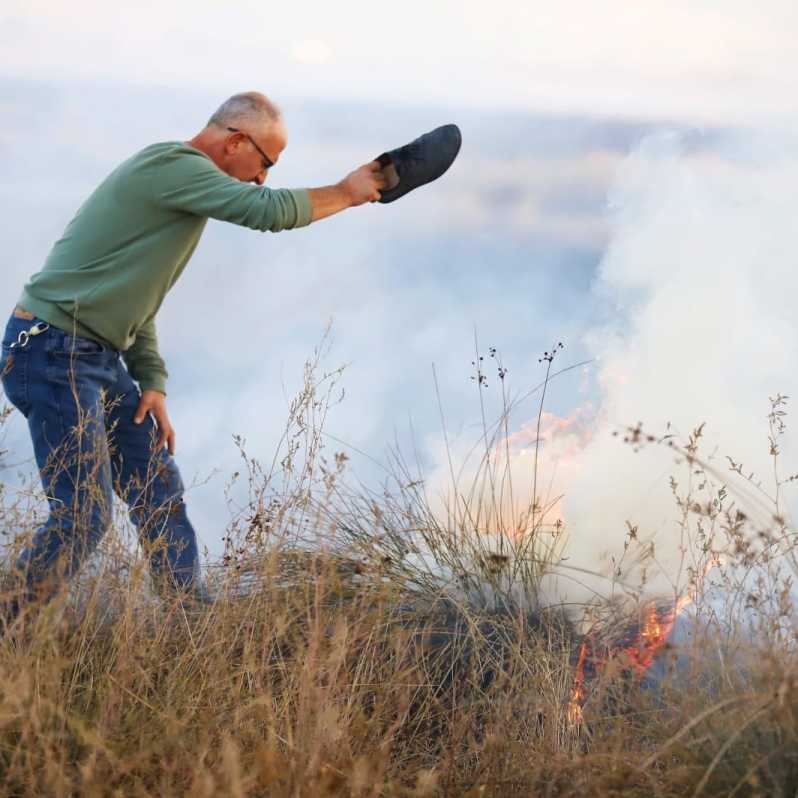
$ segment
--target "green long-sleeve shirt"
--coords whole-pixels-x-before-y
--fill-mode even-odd
[[[222,172],[204,153],[180,141],[149,145],[116,168],[86,200],[53,247],[42,270],[31,277],[20,298],[19,305],[56,327],[108,344],[121,351],[128,369],[141,388],[165,391],[167,371],[158,350],[154,318],[166,294],[179,277],[197,245],[209,216],[259,230],[276,232],[309,224],[313,213],[308,190],[274,190],[239,181]]]

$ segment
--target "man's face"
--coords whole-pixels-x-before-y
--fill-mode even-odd
[[[240,128],[238,132],[229,132],[225,141],[223,170],[229,175],[243,182],[252,182],[262,186],[266,180],[270,166],[276,164],[287,143],[287,135],[284,123],[280,120],[265,127],[249,129]]]

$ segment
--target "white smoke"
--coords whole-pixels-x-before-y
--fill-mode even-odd
[[[798,398],[798,328],[794,306],[798,279],[794,234],[798,212],[798,136],[743,132],[730,135],[707,151],[700,135],[669,133],[648,138],[623,164],[609,199],[612,235],[594,287],[595,300],[608,303],[611,321],[589,335],[589,348],[594,352],[601,397],[598,426],[579,456],[574,479],[565,487],[564,514],[570,530],[569,563],[589,570],[606,569],[611,557],[621,555],[627,520],[638,526],[640,538],[654,540],[661,585],[679,581],[678,509],[668,484],[671,474],[683,484],[688,474],[667,447],[645,447],[636,453],[611,433],[642,421],[644,430],[660,435],[669,423],[682,442],[693,428],[706,421],[701,451],[728,480],[732,494],[738,489],[725,454],[744,464],[744,474],[754,471],[772,493],[773,469],[767,436],[768,398],[779,392]],[[796,471],[789,443],[790,417],[784,450],[785,472]],[[582,587],[561,585],[570,598],[583,597]],[[600,580],[590,580],[590,585],[600,590]]]
[[[578,602],[615,590],[609,576],[622,561],[621,581],[639,587],[643,569],[629,566],[652,542],[655,559],[647,559],[644,593],[684,591],[688,577],[679,524],[680,512],[669,483],[673,476],[683,494],[690,474],[683,458],[666,445],[625,446],[626,429],[642,423],[643,436],[670,433],[683,445],[691,431],[705,422],[699,455],[713,469],[716,487],[727,484],[730,496],[746,513],[768,519],[764,495],[729,469],[728,455],[773,494],[773,465],[768,438],[769,397],[781,393],[798,399],[798,331],[794,308],[798,274],[792,234],[798,218],[798,137],[791,134],[744,132],[706,134],[691,132],[663,132],[646,138],[620,166],[608,199],[610,240],[593,285],[592,296],[606,311],[606,322],[588,331],[586,339],[600,398],[596,409],[589,402],[562,419],[544,413],[539,442],[537,494],[544,505],[553,500],[546,522],[564,521],[567,537],[562,574],[548,586],[552,598]],[[530,504],[537,420],[511,424],[507,448],[500,435],[492,457],[498,462],[509,452],[513,513],[504,508],[504,517],[517,519]],[[460,440],[449,448],[459,474],[459,494],[481,474],[480,445],[472,451]],[[447,454],[438,447],[436,460],[441,464],[428,481],[433,493],[453,495]],[[790,441],[790,416],[782,443],[783,476],[798,471]],[[624,557],[624,544],[630,525],[637,528],[637,538]],[[783,510],[794,504],[786,491]],[[510,494],[502,482],[503,506]],[[564,354],[556,365],[566,365]]]

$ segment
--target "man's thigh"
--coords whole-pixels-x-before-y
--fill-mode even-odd
[[[92,527],[105,525],[110,512],[110,467],[106,440],[103,398],[113,380],[113,364],[115,355],[92,342],[74,338],[52,327],[46,334],[32,339],[18,357],[25,358],[27,404],[25,411],[42,480],[53,510],[59,509],[73,515],[90,513]]]
[[[165,448],[157,446],[158,437],[155,422],[147,415],[140,425],[133,422],[140,398],[140,392],[130,376],[120,364],[116,387],[107,411],[108,435],[115,489],[128,505],[131,518],[137,528],[139,540],[149,557],[152,574],[162,589],[189,589],[196,586],[198,575],[198,553],[195,533],[188,519],[183,498],[184,487],[176,464]]]
[[[109,396],[106,417],[106,423],[115,489],[118,495],[128,503],[137,523],[142,520],[141,513],[149,514],[162,505],[182,498],[183,486],[175,461],[164,448],[157,449],[157,427],[149,413],[139,425],[133,421],[141,396],[138,388],[120,362],[114,391]]]

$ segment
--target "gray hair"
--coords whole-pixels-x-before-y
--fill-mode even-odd
[[[209,119],[208,125],[214,125],[223,129],[230,127],[259,127],[269,125],[280,120],[282,116],[280,109],[264,95],[258,92],[247,92],[234,95],[225,101]]]

